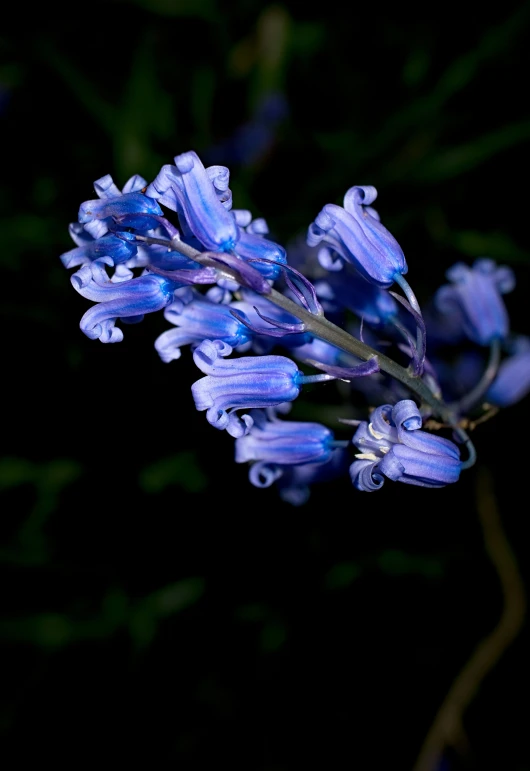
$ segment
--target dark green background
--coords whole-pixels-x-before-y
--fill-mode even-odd
[[[476,644],[498,621],[502,603],[498,580],[484,552],[476,508],[476,469],[450,489],[430,491],[389,483],[377,494],[359,494],[346,479],[316,489],[308,505],[296,509],[280,501],[275,491],[251,488],[246,469],[232,463],[233,441],[195,412],[189,389],[197,375],[189,358],[164,366],[154,351],[153,340],[167,325],[160,313],[125,331],[125,342],[109,347],[83,337],[77,323],[89,304],[74,292],[58,256],[73,246],[66,231],[81,202],[93,196],[92,181],[109,172],[120,186],[136,171],[149,179],[177,154],[193,148],[211,162],[229,164],[235,205],[267,218],[274,237],[283,244],[304,231],[325,202],[338,202],[352,184],[373,184],[379,189],[378,211],[408,256],[410,282],[425,303],[455,260],[487,255],[515,269],[519,288],[506,299],[515,332],[528,333],[529,256],[528,197],[530,118],[528,95],[530,4],[506,2],[466,17],[464,4],[439,6],[420,18],[401,4],[384,13],[380,6],[324,4],[320,7],[168,0],[72,4],[67,10],[16,8],[0,36],[0,127],[3,153],[0,186],[3,400],[0,469],[0,584],[3,590],[0,713],[3,756],[13,770],[47,760],[76,769],[86,761],[158,768],[284,771],[295,769],[410,769],[442,698]],[[464,719],[471,749],[463,758],[450,753],[444,769],[528,770],[528,633],[526,629],[485,682]],[[475,431],[480,467],[489,473],[505,527],[526,576],[529,550],[526,538],[528,398]],[[227,145],[270,90],[283,93],[289,109],[267,150],[250,164],[228,158]],[[319,417],[324,398],[312,388],[298,414]]]

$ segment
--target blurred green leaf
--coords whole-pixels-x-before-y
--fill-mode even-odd
[[[205,490],[209,480],[199,465],[195,451],[184,451],[175,455],[162,459],[143,469],[140,474],[139,483],[142,489],[148,493],[158,493],[173,485],[181,487],[187,492],[196,493]]]
[[[61,491],[78,479],[82,471],[82,466],[72,459],[57,459],[44,463],[31,463],[23,458],[0,458],[0,490],[27,483],[35,486],[36,490],[35,502],[28,512],[21,512],[21,522],[15,537],[16,545],[0,554],[0,558],[9,562],[21,562],[31,564],[38,564],[46,561],[48,552],[44,529],[48,520],[56,509]]]
[[[141,604],[147,609],[156,617],[166,617],[178,612],[196,603],[204,593],[205,581],[201,578],[195,577],[176,582],[168,585],[154,592],[144,599]]]
[[[280,649],[286,641],[287,635],[286,629],[284,624],[277,620],[272,620],[264,625],[260,635],[260,643],[263,651],[272,653]]]
[[[526,251],[517,246],[507,234],[498,232],[486,233],[470,230],[450,232],[446,239],[456,250],[471,257],[487,256],[495,260],[511,262],[522,262],[530,260],[530,251]]]
[[[217,18],[216,4],[214,0],[133,0],[140,7],[145,8],[148,12],[170,17],[193,17],[209,21],[215,21]]]
[[[388,550],[383,552],[378,556],[377,561],[378,566],[383,572],[393,576],[400,576],[416,574],[429,578],[441,577],[444,571],[442,561],[436,558],[413,555],[397,550]]]
[[[437,182],[458,176],[478,166],[503,150],[512,149],[516,145],[530,140],[530,121],[526,120],[518,123],[514,123],[489,133],[485,135],[473,138],[470,142],[444,150],[438,151],[420,163],[412,173],[413,178],[426,182]]]
[[[157,633],[159,619],[175,614],[196,603],[204,592],[204,579],[195,577],[183,580],[166,586],[154,592],[138,602],[131,611],[129,623],[129,630],[136,647],[143,648],[150,644]]]
[[[32,463],[22,458],[10,457],[0,458],[0,491],[23,484],[28,482],[32,482],[34,478],[34,467]]]
[[[264,605],[257,603],[250,603],[236,608],[235,613],[236,616],[239,620],[247,622],[254,622],[261,621],[268,615],[269,611]]]
[[[135,603],[130,600],[120,588],[112,588],[103,599],[100,613],[89,618],[78,618],[76,614],[47,612],[0,621],[0,635],[9,640],[28,643],[45,648],[59,648],[77,641],[103,639],[110,636],[122,626],[127,626],[134,642],[139,647],[144,647],[152,641],[157,633],[159,620],[179,612],[196,603],[204,593],[204,579],[195,577],[167,585]]]
[[[329,589],[337,589],[351,585],[362,573],[362,567],[358,564],[354,562],[343,562],[335,565],[329,570],[325,577],[325,586]]]
[[[31,643],[40,647],[53,649],[61,647],[72,641],[72,624],[66,616],[53,613],[42,613],[18,619],[0,621],[0,634],[4,639],[8,639],[13,641]]]
[[[431,53],[426,45],[416,45],[410,52],[403,69],[402,77],[406,86],[413,87],[418,85],[426,79],[431,61]]]

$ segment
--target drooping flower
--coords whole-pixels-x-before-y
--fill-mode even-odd
[[[388,288],[393,284],[397,275],[404,275],[408,269],[403,252],[396,240],[380,222],[378,216],[370,206],[377,196],[377,190],[371,186],[354,186],[347,191],[344,198],[344,207],[333,204],[326,204],[308,229],[307,242],[309,246],[315,246],[323,242],[329,245],[344,261],[353,265],[366,280],[383,288]]]
[[[268,419],[265,411],[254,410],[251,415],[255,422],[248,433],[236,440],[235,459],[237,463],[250,462],[260,462],[262,468],[289,465],[299,465],[308,463],[327,462],[333,449],[334,435],[328,428],[318,423],[282,420],[276,418]]]
[[[347,470],[346,453],[342,442],[336,442],[332,431],[318,423],[281,420],[276,416],[277,408],[263,410],[252,410],[250,416],[254,421],[247,434],[235,440],[235,460],[239,463],[250,462],[249,479],[254,486],[264,489],[276,483],[280,493],[280,497],[294,505],[300,505],[308,500],[311,483],[331,478]]]
[[[247,345],[253,337],[252,331],[231,313],[235,309],[246,319],[247,303],[233,302],[228,304],[216,303],[197,293],[190,290],[184,297],[176,297],[170,305],[165,308],[164,317],[176,327],[162,333],[155,342],[155,348],[164,362],[180,359],[182,346],[201,343],[205,339],[220,340],[233,348]]]
[[[501,295],[509,292],[516,286],[512,269],[504,266],[497,266],[493,260],[486,258],[480,258],[470,267],[462,263],[457,263],[445,274],[452,283],[441,287],[436,293],[434,300],[439,312],[459,319],[464,332],[471,340],[479,345],[488,346],[495,340],[504,340],[509,333],[509,320],[505,305]]]
[[[452,441],[421,430],[422,422],[421,414],[413,400],[401,400],[394,406],[387,404],[377,408],[372,414],[370,422],[361,422],[351,442],[361,451],[350,468],[350,476],[355,487],[364,491],[372,491],[380,488],[384,482],[384,477],[414,485],[433,488],[442,487],[458,480],[462,466],[458,447]]]
[[[98,199],[86,201],[80,205],[78,220],[93,238],[98,239],[105,235],[109,230],[115,229],[117,225],[122,228],[133,228],[144,231],[157,227],[159,218],[163,213],[160,207],[155,200],[147,196],[142,192],[145,188],[146,181],[138,175],[131,177],[120,192],[109,174],[93,182]]]
[[[141,322],[145,314],[161,310],[172,301],[174,291],[180,284],[154,274],[145,274],[139,277],[117,283],[111,281],[105,272],[104,265],[96,262],[89,266],[85,266],[71,276],[71,283],[82,296],[97,303],[84,314],[80,322],[80,329],[91,339],[98,339],[104,343],[120,342],[123,338],[123,332],[114,325],[118,319],[126,320],[127,324]]]
[[[298,396],[302,384],[315,376],[305,377],[294,362],[283,356],[274,355],[241,357],[233,359],[226,359],[232,352],[232,347],[218,340],[206,340],[195,349],[193,356],[195,363],[206,376],[192,384],[192,393],[196,408],[200,411],[206,410],[206,416],[209,423],[219,429],[226,429],[231,436],[237,437],[247,433],[253,423],[253,419],[247,414],[239,418],[234,411],[240,409],[249,409],[270,407],[292,401]]]
[[[73,223],[70,229],[71,237],[78,243],[77,247],[62,254],[60,258],[66,269],[88,264],[97,259],[108,258],[105,262],[112,265],[117,265],[131,260],[137,253],[137,247],[135,243],[135,236],[131,233],[124,231],[117,235],[111,234],[103,236],[97,239],[92,238],[87,232],[83,230],[81,224]],[[77,224],[81,231],[76,228]]]
[[[223,167],[213,167],[213,173],[209,174],[194,151],[190,151],[174,157],[175,165],[165,165],[151,184],[146,188],[146,195],[150,196],[169,208],[178,213],[184,235],[191,234],[208,250],[229,252],[234,248],[239,236],[238,228],[233,216],[223,203],[219,194],[228,191],[228,170]]]

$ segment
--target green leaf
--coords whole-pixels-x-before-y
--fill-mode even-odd
[[[202,492],[208,486],[208,478],[200,467],[196,455],[193,451],[184,451],[169,457],[164,458],[143,469],[139,478],[139,484],[146,493],[159,493],[172,485],[182,487],[185,491],[193,493]]]

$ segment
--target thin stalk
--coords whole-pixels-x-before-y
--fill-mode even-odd
[[[458,424],[454,414],[444,402],[436,397],[425,383],[389,357],[365,344],[331,322],[323,315],[316,315],[307,310],[273,288],[263,296],[303,322],[307,331],[319,338],[365,361],[377,358],[380,370],[402,383],[411,391],[417,395],[422,403],[428,404],[434,414],[452,427],[466,446],[470,457],[466,463],[471,466],[475,458],[475,452],[471,440],[466,433]],[[169,240],[144,236],[135,236],[144,243],[164,245],[170,250],[176,251],[202,265],[216,268],[221,276],[239,283],[237,273],[227,266],[222,266],[213,258],[176,238]],[[419,307],[414,297],[415,306],[408,296],[411,306],[419,311]]]
[[[456,414],[465,414],[471,407],[475,405],[486,392],[493,381],[497,373],[500,361],[501,344],[499,338],[493,340],[490,346],[490,352],[487,366],[478,382],[471,391],[464,396],[461,400],[450,405]]]
[[[408,282],[406,280],[401,274],[397,273],[394,277],[395,282],[398,284],[403,291],[411,307],[422,317],[421,309],[414,293]],[[424,337],[424,332],[418,324],[417,327],[417,340],[416,344],[418,352],[423,350],[425,342]]]

